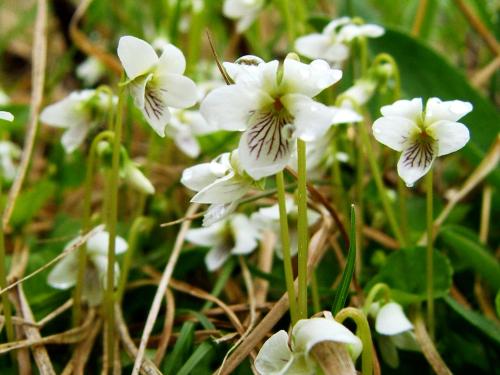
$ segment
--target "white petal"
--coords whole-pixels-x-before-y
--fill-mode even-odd
[[[225,0],[223,4],[223,8],[222,10],[224,15],[229,18],[238,18],[244,15],[248,10],[248,9],[245,5],[244,1],[238,0]]]
[[[90,255],[94,254],[101,255],[108,255],[109,237],[109,232],[99,232],[88,239],[87,244],[87,250]],[[120,254],[126,251],[128,247],[127,243],[121,236],[116,236],[115,241],[115,253]]]
[[[285,374],[292,363],[293,358],[292,353],[288,345],[288,335],[285,330],[280,330],[269,338],[264,344],[260,350],[255,360],[254,364],[259,374],[272,375]]]
[[[181,183],[190,189],[195,191],[199,191],[203,189],[214,182],[219,178],[224,176],[228,169],[223,165],[214,161],[209,163],[204,163],[193,166],[188,168],[184,170],[181,179]]]
[[[398,349],[412,351],[420,351],[421,349],[416,339],[415,333],[409,330],[398,334],[390,337],[390,338],[394,344]]]
[[[80,250],[76,250],[71,253],[67,255],[58,262],[51,271],[48,276],[47,283],[54,288],[59,289],[68,289],[76,284],[76,280],[78,268],[78,251]]]
[[[77,109],[78,106],[81,100],[77,95],[69,95],[69,96],[59,101],[44,108],[40,115],[40,121],[51,126],[64,128],[76,126],[85,122],[85,119],[82,112]]]
[[[144,106],[141,110],[148,123],[159,136],[164,137],[165,135],[165,129],[171,117],[164,95],[163,88],[155,87],[151,84],[147,84],[145,89],[144,98]]]
[[[152,73],[133,80],[128,86],[131,95],[134,101],[135,106],[143,112],[145,104],[145,99],[146,85],[151,81],[153,77]]]
[[[189,124],[191,130],[193,134],[200,135],[208,134],[217,131],[215,127],[208,124],[204,117],[197,111],[193,111],[185,110],[183,114],[186,123]]]
[[[361,37],[369,37],[374,38],[379,37],[384,34],[385,29],[377,25],[372,24],[358,25],[351,24],[345,26],[340,30],[338,38],[343,41],[349,42],[356,38]]]
[[[220,221],[227,218],[236,210],[238,203],[237,201],[224,204],[211,204],[208,208],[204,216],[202,225],[205,227],[211,226]]]
[[[243,84],[254,85],[257,87],[261,84],[262,76],[263,71],[258,66],[265,63],[259,56],[250,55],[246,55],[237,59],[234,63],[226,62],[223,63],[224,68],[233,81],[238,84],[243,83]]]
[[[208,227],[192,229],[188,230],[186,234],[186,238],[188,241],[201,246],[214,246],[221,242],[221,233],[223,229],[226,224],[225,222],[220,222]]]
[[[158,89],[161,93],[164,103],[169,106],[176,108],[187,108],[193,106],[197,101],[198,92],[195,83],[190,79],[182,75],[176,74],[163,74],[154,77],[156,78],[158,83]]]
[[[413,329],[413,326],[404,313],[402,306],[394,302],[390,302],[382,306],[377,315],[375,325],[375,329],[379,334],[386,335],[390,336],[399,334],[406,331]]]
[[[119,39],[117,54],[123,66],[128,78],[132,80],[150,71],[158,61],[158,57],[152,46],[143,40],[132,36],[124,36]]]
[[[258,92],[249,90],[240,85],[236,84],[218,88],[210,92],[200,106],[200,112],[210,124],[219,129],[224,130],[235,130],[242,131],[246,129],[248,120],[250,116],[250,112],[258,107]]]
[[[297,322],[292,331],[292,349],[295,351],[301,351],[308,353],[315,344],[327,341],[349,344],[356,346],[356,352],[363,346],[359,338],[348,329],[341,324],[332,319],[320,318],[312,318],[310,319],[302,319]]]
[[[320,103],[313,100],[307,96],[299,94],[290,94],[282,97],[281,100],[283,104],[294,117],[293,122],[295,129],[294,135],[304,141],[308,142],[316,140],[324,136],[332,124],[335,113],[332,109]]]
[[[293,128],[289,125],[287,119],[278,116],[271,112],[256,112],[252,117],[251,121],[252,125],[243,133],[240,139],[238,150],[239,161],[246,172],[255,180],[272,175],[279,171],[283,170],[288,163],[295,146],[295,142],[292,137],[292,132]]]
[[[151,182],[146,177],[134,162],[129,161],[125,167],[124,176],[125,181],[132,187],[138,191],[144,194],[154,194],[155,189]]]
[[[88,133],[89,128],[86,124],[82,123],[78,124],[78,123],[73,126],[67,129],[62,136],[61,141],[66,153],[71,153],[79,147],[83,142]]]
[[[298,38],[295,42],[295,50],[302,55],[307,57],[313,59],[325,58],[325,52],[329,49],[332,44],[332,37],[322,34],[315,33],[304,36]]]
[[[418,127],[414,122],[404,117],[381,117],[374,122],[372,129],[375,139],[381,143],[397,151],[402,151],[408,143],[408,140],[412,134]]]
[[[230,218],[230,223],[235,240],[235,247],[231,250],[231,254],[237,255],[250,253],[256,249],[257,245],[257,234],[256,230],[253,226],[248,217],[242,214],[235,214]]]
[[[254,12],[252,11],[239,18],[236,25],[236,30],[238,33],[242,33],[248,29],[257,17],[258,16],[258,12]]]
[[[433,97],[435,98],[431,98],[427,101],[425,113],[425,121],[428,125],[438,121],[445,120],[455,122],[467,114],[472,111],[473,107],[471,103],[458,100],[446,101],[441,101],[440,99]]]
[[[82,291],[82,298],[92,307],[100,305],[103,299],[104,293],[104,287],[101,279],[100,270],[92,266],[88,266],[85,273],[84,281]],[[106,262],[105,257],[101,257]]]
[[[438,144],[438,156],[445,155],[456,151],[462,148],[466,145],[470,138],[469,129],[464,125],[465,124],[447,121],[438,121],[429,127]]]
[[[229,250],[226,246],[220,245],[222,246],[216,246],[211,249],[207,254],[205,258],[205,263],[209,271],[214,271],[220,268],[226,261],[230,255]]]
[[[342,95],[351,100],[344,100],[342,104],[344,107],[353,104],[349,101],[353,101],[360,106],[366,104],[372,97],[374,93],[377,86],[377,81],[370,79],[363,79],[363,78],[356,81],[354,85],[344,92]]]
[[[159,59],[157,67],[157,75],[170,74],[174,74],[181,75],[185,72],[186,62],[184,55],[180,49],[175,46],[171,44],[166,44],[163,48],[163,52]]]
[[[425,144],[414,142],[412,142],[407,144],[401,155],[397,166],[398,174],[404,181],[408,187],[412,187],[416,181],[426,174],[431,169],[433,161],[436,157],[436,144]]]
[[[315,96],[328,87],[340,80],[342,76],[342,72],[337,69],[332,69],[326,61],[322,60],[314,60],[309,64],[305,64],[290,58],[284,60],[283,76],[281,85],[285,86],[289,93],[299,93],[311,97]]]
[[[246,194],[249,189],[248,185],[242,183],[240,179],[232,172],[218,179],[198,192],[191,200],[190,202],[212,204],[223,204],[232,202],[240,198]]]
[[[342,18],[335,19],[328,23],[326,27],[324,28],[323,33],[326,34],[335,34],[338,30],[339,27],[347,24],[351,22],[351,18],[347,17],[340,17]]]
[[[353,110],[348,108],[344,108],[330,107],[333,111],[333,118],[331,122],[333,124],[350,123],[354,123],[362,121],[363,117],[359,114]]]
[[[3,120],[11,122],[14,120],[14,116],[9,112],[5,111],[0,111],[0,120]]]
[[[390,105],[384,106],[381,108],[381,112],[384,116],[391,117],[404,117],[415,122],[416,122],[422,118],[422,109],[423,107],[421,98],[415,98],[411,100],[399,100]]]
[[[177,147],[186,155],[191,158],[195,158],[199,156],[201,151],[200,146],[196,138],[188,131],[181,132],[177,132],[176,136],[174,137],[174,141]]]

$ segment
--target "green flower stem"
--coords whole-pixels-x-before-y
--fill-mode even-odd
[[[280,230],[282,247],[283,257],[283,262],[286,284],[289,302],[291,320],[293,326],[298,320],[298,316],[297,303],[295,290],[291,254],[287,214],[286,209],[285,189],[283,171],[281,171],[276,174],[276,181],[278,200],[280,219]]]
[[[307,204],[306,176],[306,143],[298,138],[297,143],[298,175],[298,319],[306,319],[308,315],[307,306],[307,278],[308,242]]]
[[[333,196],[337,207],[339,207],[341,211],[344,215],[348,212],[348,208],[347,204],[348,200],[344,198],[346,194],[343,183],[341,171],[339,162],[336,156],[338,151],[337,144],[337,137],[334,135],[331,142],[331,155],[333,155],[332,168],[332,188],[334,192]]]
[[[124,95],[124,87],[120,86],[115,127],[114,126],[115,135],[113,144],[112,165],[109,175],[109,184],[106,197],[108,211],[107,220],[107,227],[109,234],[108,255],[107,276],[105,296],[106,315],[107,323],[107,336],[108,364],[112,366],[114,362],[114,287],[115,274],[114,272],[115,260],[115,244],[117,220],[118,184],[119,176],[119,165],[122,130],[122,110]]]
[[[360,76],[363,77],[365,76],[368,69],[368,50],[367,41],[365,37],[362,37],[358,39],[359,54],[360,64]]]
[[[427,221],[427,308],[428,330],[432,339],[434,338],[435,329],[434,314],[433,278],[433,242],[434,238],[433,231],[433,174],[431,169],[427,174],[425,179],[426,185],[426,211]]]
[[[116,294],[116,300],[121,303],[125,290],[126,284],[134,255],[138,245],[139,234],[149,226],[152,224],[152,220],[142,216],[138,216],[140,217],[136,217],[129,231],[128,242],[128,249],[124,256],[120,274],[120,278],[119,283]]]
[[[296,19],[295,23],[297,26],[297,30],[299,34],[299,35],[304,33],[305,31],[305,26],[307,19],[307,2],[306,2],[302,0],[294,0],[295,15]]]
[[[111,142],[113,140],[114,134],[112,131],[108,130],[100,133],[95,137],[91,145],[87,162],[84,194],[82,222],[82,232],[87,233],[91,228],[91,204],[92,188],[94,181],[97,153],[97,147],[100,142],[107,139]],[[79,325],[81,321],[81,297],[86,265],[86,246],[84,243],[78,251],[78,267],[76,283],[73,295],[73,324],[75,327]]]
[[[313,306],[314,313],[320,312],[321,310],[320,298],[317,279],[316,270],[314,270],[311,275],[311,281],[310,279],[311,287],[311,291]]]
[[[363,195],[364,187],[365,165],[365,156],[363,152],[362,142],[358,142],[358,146],[356,165],[356,197],[357,201],[356,208],[357,213],[356,218],[356,223],[357,227],[355,232],[356,240],[356,258],[355,273],[358,278],[361,276],[363,261],[363,236],[362,229],[364,225],[364,208]],[[363,123],[359,123],[358,127],[364,126]]]
[[[204,25],[205,13],[205,2],[203,1],[198,3],[201,5],[195,5],[195,2],[192,2],[192,6],[191,19],[188,37],[189,41],[188,45],[187,60],[186,74],[189,76],[195,72],[196,63],[199,59],[199,55],[201,50],[200,44],[203,39],[202,30]]]
[[[352,307],[348,307],[343,309],[335,316],[335,320],[341,323],[348,318],[352,319],[356,324],[357,330],[357,334],[360,338],[362,342],[363,346],[362,357],[362,375],[373,375],[373,348],[371,334],[369,325],[365,314],[360,310]]]
[[[7,337],[8,341],[11,342],[15,341],[14,328],[12,322],[12,308],[8,297],[8,293],[2,293],[3,314],[4,314]],[[4,221],[0,220],[0,288],[2,289],[6,288],[7,284],[6,265],[6,259],[5,242],[3,226],[3,222]],[[0,179],[0,187],[2,182]]]
[[[402,234],[392,207],[389,201],[382,178],[372,147],[365,125],[361,122],[358,127],[360,134],[362,143],[366,151],[372,174],[380,197],[392,231],[401,247],[406,247],[406,242]]]
[[[384,283],[376,283],[370,290],[366,298],[364,303],[363,312],[367,315],[372,304],[377,298],[382,291],[384,295],[384,299],[388,302],[390,301],[390,293],[391,293],[390,289],[388,285]]]
[[[283,17],[285,18],[286,27],[288,40],[288,44],[290,45],[294,42],[295,38],[295,23],[292,16],[292,12],[291,5],[289,0],[278,0],[280,4]]]
[[[399,220],[400,220],[402,236],[406,239],[408,239],[408,214],[406,200],[407,189],[402,179],[398,177],[398,182],[397,186],[398,190],[399,214]]]

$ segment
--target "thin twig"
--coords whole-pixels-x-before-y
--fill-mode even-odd
[[[175,301],[174,296],[170,288],[166,288],[166,310],[164,326],[159,344],[153,360],[153,361],[158,367],[163,359],[165,355],[173,329],[174,324],[175,312]]]
[[[32,84],[30,108],[30,115],[27,128],[28,128],[24,144],[21,160],[13,183],[9,192],[2,218],[3,222],[3,227],[7,228],[9,222],[28,170],[34,147],[38,126],[39,113],[43,98],[43,92],[45,76],[47,48],[46,32],[47,30],[47,0],[37,0],[37,14],[33,33],[32,64],[32,76],[31,80]]]

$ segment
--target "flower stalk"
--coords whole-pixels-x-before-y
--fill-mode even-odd
[[[281,171],[276,174],[276,182],[278,199],[280,223],[280,231],[282,246],[284,271],[289,302],[289,307],[292,324],[293,326],[298,320],[297,302],[295,290],[291,256],[287,213],[286,208],[285,189],[283,172]]]
[[[298,177],[298,315],[299,319],[306,319],[308,315],[307,308],[307,270],[308,248],[308,232],[307,213],[306,164],[306,143],[298,138],[297,143]]]
[[[426,257],[427,267],[427,312],[428,328],[431,338],[434,339],[435,330],[434,313],[433,279],[433,242],[434,238],[433,231],[433,175],[432,168],[426,176],[426,210],[427,232],[427,252]]]

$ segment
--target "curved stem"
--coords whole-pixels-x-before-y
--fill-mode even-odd
[[[357,330],[357,334],[360,338],[362,342],[363,346],[362,357],[362,375],[373,375],[373,347],[370,329],[368,322],[365,316],[361,310],[352,307],[348,307],[343,309],[335,316],[335,320],[341,323],[348,318],[352,319],[356,324]]]
[[[114,287],[115,275],[114,271],[115,265],[115,253],[117,217],[118,184],[119,174],[119,168],[122,126],[122,109],[124,93],[124,88],[120,87],[117,109],[116,121],[114,129],[115,135],[113,144],[112,165],[109,175],[109,187],[107,191],[106,199],[108,203],[107,228],[109,233],[107,273],[105,298],[107,327],[107,332],[108,364],[114,364]]]
[[[297,305],[295,290],[291,256],[288,223],[286,208],[285,190],[283,172],[281,171],[276,174],[276,181],[278,200],[280,219],[280,229],[283,258],[283,263],[287,290],[290,308],[290,313],[292,324],[293,325],[297,322],[298,318]]]
[[[367,315],[370,308],[370,307],[375,300],[379,293],[383,292],[386,302],[390,302],[390,293],[391,293],[390,289],[388,285],[384,283],[376,283],[370,290],[366,298],[364,303],[363,312]]]
[[[308,248],[308,234],[307,211],[306,164],[306,143],[298,138],[297,143],[298,175],[298,319],[306,319],[308,315],[307,306],[307,270]]]
[[[427,235],[427,308],[428,328],[431,338],[434,339],[435,330],[434,317],[434,307],[433,284],[433,241],[434,237],[433,232],[433,174],[431,169],[426,176],[426,190],[427,188],[426,197]]]
[[[289,0],[279,0],[282,9],[282,13],[285,19],[286,26],[289,46],[295,39],[295,31],[294,22],[292,18],[292,14],[291,5]]]

